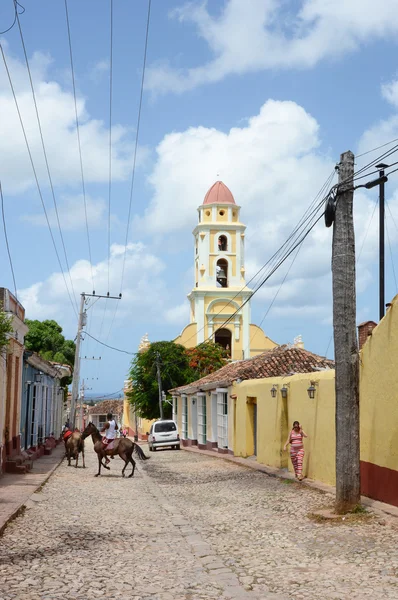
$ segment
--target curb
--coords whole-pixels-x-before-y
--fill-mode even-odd
[[[9,524],[19,516],[26,510],[26,503],[31,497],[34,494],[41,490],[56,470],[60,466],[63,461],[65,457],[63,454],[58,463],[53,466],[49,472],[45,474],[45,478],[41,481],[20,505],[7,517],[5,521],[0,527],[0,538],[4,533],[4,532]]]
[[[268,476],[283,479],[287,479],[293,481],[298,485],[302,485],[329,495],[335,496],[336,491],[335,487],[318,481],[305,478],[302,482],[298,482],[291,472],[250,461],[245,458],[224,454],[209,450],[202,450],[194,447],[184,446],[180,448],[188,452],[196,453],[230,462],[247,468],[261,472]],[[361,503],[365,506],[369,508],[374,512],[385,517],[387,515],[398,519],[398,507],[381,502],[365,496],[361,496]]]

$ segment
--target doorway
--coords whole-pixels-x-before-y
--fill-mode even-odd
[[[226,351],[229,357],[231,356],[232,340],[232,333],[229,329],[221,328],[215,331],[215,343],[221,345]]]

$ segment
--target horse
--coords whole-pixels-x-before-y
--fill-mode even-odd
[[[136,464],[132,456],[135,451],[141,460],[145,460],[150,459],[144,453],[140,446],[137,445],[128,438],[115,438],[113,441],[113,447],[110,449],[103,445],[102,436],[94,424],[90,422],[85,429],[82,435],[83,440],[91,435],[94,445],[94,449],[98,456],[98,473],[94,476],[97,477],[101,474],[101,466],[109,470],[111,469],[103,463],[103,459],[107,456],[113,457],[119,455],[125,463],[122,471],[122,475],[124,478],[126,468],[130,461],[132,465],[132,473],[127,477],[132,477],[134,474]]]
[[[66,454],[68,461],[68,466],[71,466],[71,458],[76,459],[75,468],[77,468],[78,464],[78,457],[80,452],[82,453],[83,463],[83,468],[85,468],[84,447],[84,439],[82,435],[79,431],[74,431],[68,438],[65,443]]]

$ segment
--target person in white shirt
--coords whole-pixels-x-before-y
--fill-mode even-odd
[[[112,413],[107,413],[107,421],[101,431],[102,434],[105,433],[105,435],[103,438],[103,442],[104,446],[108,449],[112,449],[114,441],[116,437],[116,431],[118,430],[118,426],[116,422],[113,418]],[[107,465],[110,461],[108,457],[106,457],[106,463]]]

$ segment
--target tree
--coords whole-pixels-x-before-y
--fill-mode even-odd
[[[75,343],[71,340],[66,340],[62,333],[62,328],[56,321],[52,320],[39,321],[26,319],[26,323],[29,328],[29,331],[25,338],[25,346],[27,350],[38,353],[43,359],[61,364],[67,364],[73,368],[75,352]],[[70,384],[72,379],[71,377],[61,379],[61,385],[65,386]]]
[[[226,364],[228,356],[227,351],[219,344],[212,342],[205,342],[193,348],[186,349],[186,353],[188,357],[190,369],[192,370],[193,381],[209,374],[217,370]]]
[[[160,371],[163,387],[165,391],[192,381],[193,374],[189,366],[189,360],[184,347],[169,341],[153,342],[147,350],[136,355],[132,361],[129,376],[131,383],[131,390],[126,393],[138,416],[149,419],[159,418],[159,390],[156,375],[156,361],[158,355],[160,362]],[[162,406],[165,418],[171,417],[171,405],[165,401]]]
[[[11,319],[7,315],[2,309],[0,305],[0,353],[7,348],[9,341],[9,336],[13,331]]]

